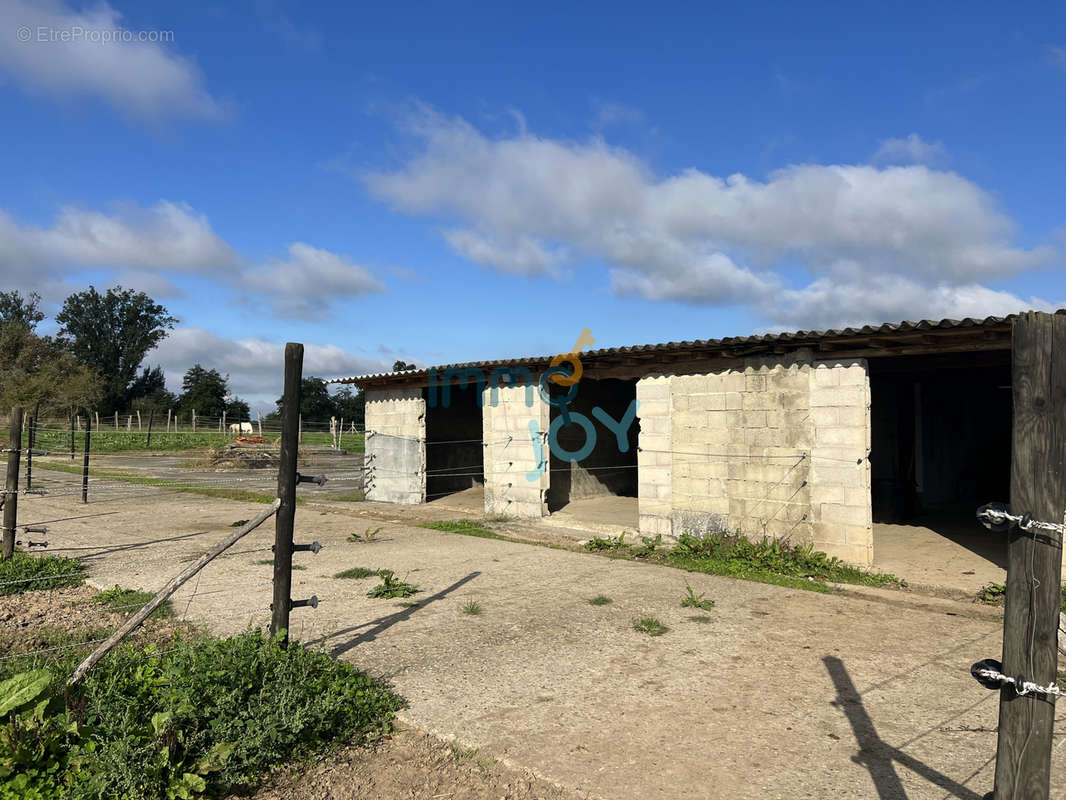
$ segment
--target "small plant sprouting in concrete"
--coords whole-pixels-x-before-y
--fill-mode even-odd
[[[641,537],[642,544],[638,546],[633,547],[632,552],[633,556],[637,558],[646,558],[655,554],[658,548],[662,543],[662,538],[661,534],[657,534],[654,538],[646,536]]]
[[[681,602],[682,607],[698,608],[705,611],[709,611],[713,609],[715,604],[714,600],[705,599],[705,594],[696,594],[690,585],[686,584],[686,595]]]
[[[372,529],[368,527],[366,531],[362,534],[356,533],[352,533],[347,540],[348,542],[369,544],[377,541],[377,537],[384,527],[380,526]]]
[[[630,549],[630,546],[624,542],[626,532],[622,532],[618,537],[601,537],[595,536],[583,544],[583,548],[588,551],[618,551]]]
[[[600,594],[588,600],[589,604],[595,606],[601,606],[613,603],[612,598],[602,594]]]
[[[419,587],[396,579],[392,570],[380,570],[379,574],[383,582],[376,586],[366,595],[371,598],[380,599],[405,598],[419,592]]]
[[[647,617],[640,619],[634,620],[633,625],[634,630],[652,636],[660,636],[671,630],[658,619],[651,617]]]
[[[1004,602],[1006,591],[1006,587],[1004,584],[990,583],[980,589],[977,596],[978,601],[988,604],[998,604]]]
[[[475,601],[468,601],[462,608],[462,613],[469,615],[482,615],[482,607]]]

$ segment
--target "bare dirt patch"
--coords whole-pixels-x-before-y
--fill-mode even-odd
[[[391,736],[371,748],[349,748],[308,770],[297,769],[281,776],[252,796],[252,800],[422,800],[567,800],[581,796],[549,784],[527,771],[510,768],[472,750],[464,750],[416,729],[401,727]]]

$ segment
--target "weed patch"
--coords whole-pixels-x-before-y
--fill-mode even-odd
[[[366,740],[389,731],[394,715],[405,703],[384,685],[321,652],[293,645],[286,648],[256,631],[225,639],[203,636],[176,640],[162,652],[156,645],[122,645],[100,662],[82,683],[65,693],[64,682],[74,661],[66,654],[37,669],[8,676],[0,685],[0,798],[95,800],[106,797],[139,800],[217,796],[253,789],[276,768],[345,742]]]
[[[341,579],[362,579],[374,576],[379,576],[382,570],[376,570],[363,567],[354,567],[335,574],[333,577]]]
[[[10,559],[0,561],[0,595],[20,594],[29,591],[46,590],[81,585],[84,580],[84,570],[81,564],[75,559],[53,556],[32,556],[22,551],[16,550]]]
[[[686,584],[686,593],[681,602],[681,607],[697,608],[705,611],[709,611],[713,609],[715,604],[713,600],[705,599],[705,594],[696,594],[690,585]]]
[[[380,570],[379,574],[383,582],[369,591],[367,596],[376,599],[405,598],[419,592],[418,586],[395,579],[393,570]]]
[[[671,630],[658,619],[651,617],[647,617],[641,619],[633,620],[633,626],[634,630],[652,636],[660,636]]]
[[[589,599],[588,601],[590,605],[596,606],[600,606],[607,605],[613,603],[613,601],[610,597],[601,594]]]
[[[133,613],[149,602],[155,594],[131,589],[124,589],[117,585],[112,588],[98,593],[92,598],[93,602],[102,604],[112,611],[128,615]],[[169,599],[149,615],[154,618],[164,618],[173,616],[174,612]]]
[[[347,539],[348,542],[368,544],[375,542],[383,527],[381,526],[372,529],[368,527],[366,531],[362,534],[356,533],[352,533]]]
[[[502,539],[499,535],[481,526],[477,521],[466,519],[449,520],[425,523],[420,527],[481,538]]]
[[[462,613],[469,615],[482,615],[482,607],[475,601],[468,601],[462,608]]]
[[[262,559],[255,562],[256,565],[268,565],[273,566],[274,562],[274,559]],[[307,569],[305,566],[293,563],[291,567],[293,571],[302,571]]]
[[[1005,601],[1006,589],[1005,584],[990,583],[981,588],[978,592],[976,599],[980,602],[995,605],[1001,604]]]
[[[630,550],[630,545],[625,543],[626,532],[622,532],[618,537],[594,537],[583,544],[584,549],[591,552],[608,551],[626,551]]]

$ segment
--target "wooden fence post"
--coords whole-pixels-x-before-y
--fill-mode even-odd
[[[1029,312],[1014,319],[1012,337],[1013,434],[1012,439],[1011,512],[1017,515],[1032,514],[1033,519],[1062,524],[1066,507],[1066,316]],[[1045,685],[1055,682],[1057,662],[1057,635],[1060,603],[1062,536],[1041,531],[1026,532],[1013,525],[1008,534],[1008,559],[1003,644],[1002,673]],[[1055,705],[1053,697],[1033,694],[1019,696],[1009,684],[1001,689],[999,727],[994,796],[998,800],[1048,800],[1051,752]]]
[[[82,502],[87,504],[88,492],[89,471],[90,451],[90,444],[92,424],[87,413],[84,440],[83,467],[82,474]]]
[[[70,420],[70,446],[71,460],[75,460],[75,435],[76,431],[77,415],[72,413]]]
[[[301,399],[303,344],[286,343],[284,377],[282,427],[278,485],[278,498],[281,503],[275,519],[275,531],[272,616],[270,632],[272,636],[282,634],[284,643],[288,641],[289,618],[291,607],[291,582],[299,436],[299,411]]]
[[[192,430],[195,434],[196,428],[196,410],[192,408]]]
[[[167,416],[166,431],[168,435],[170,431],[172,410],[168,408],[167,412]]]
[[[257,418],[258,434],[261,438],[263,434],[262,431],[262,422],[261,411],[257,408]]]
[[[146,449],[150,449],[151,442],[152,428],[154,417],[154,408],[150,409],[147,429],[146,444]]]
[[[28,441],[26,465],[26,490],[32,489],[32,462],[33,450],[36,444],[37,417],[39,409],[39,401],[35,406],[33,414],[28,423]]]
[[[2,550],[0,556],[4,560],[11,558],[14,552],[17,514],[19,467],[22,442],[23,412],[22,407],[14,407],[11,413],[7,459],[7,465],[3,512],[3,531]]]

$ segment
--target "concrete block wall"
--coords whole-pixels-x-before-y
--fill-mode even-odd
[[[855,564],[870,565],[873,560],[870,447],[871,443],[871,397],[867,363],[859,358],[853,360],[816,362],[812,375],[810,401],[814,433],[811,474],[811,541],[816,548]]]
[[[671,376],[653,375],[639,379],[636,384],[637,416],[639,427],[637,460],[638,464],[638,501],[639,529],[642,535],[671,537],[673,533],[672,520],[672,430],[671,421],[672,407]]]
[[[530,392],[523,386],[499,387],[496,404],[491,402],[491,391],[486,387],[483,397],[483,431],[485,494],[485,511],[489,514],[504,514],[516,517],[540,517],[546,514],[546,494],[549,484],[547,437],[550,407],[535,388]],[[531,434],[531,422],[536,423]]]
[[[369,500],[410,504],[425,503],[426,487],[425,425],[426,405],[420,388],[366,389],[366,439],[365,464],[367,468],[365,493]]]
[[[872,563],[872,531],[868,451],[870,444],[870,394],[866,365],[864,361],[822,362],[801,354],[787,357],[745,360],[743,367],[708,374],[652,377],[638,383],[638,397],[641,401],[640,519],[642,535],[739,530],[751,538],[782,538],[797,543],[813,543],[815,548],[863,566]]]

